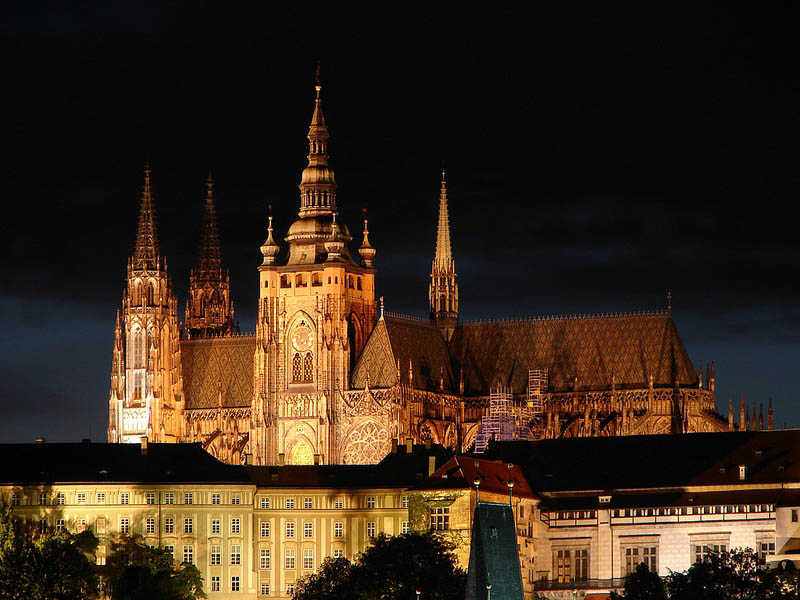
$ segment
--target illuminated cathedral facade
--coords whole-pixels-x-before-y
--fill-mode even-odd
[[[337,219],[337,186],[328,159],[328,133],[318,83],[310,127],[308,163],[301,176],[299,214],[280,244],[271,218],[261,248],[256,334],[241,335],[235,325],[229,273],[223,263],[215,212],[213,181],[208,179],[200,256],[190,276],[190,287],[183,318],[158,244],[150,171],[146,168],[135,248],[127,266],[127,281],[116,323],[109,403],[109,442],[197,442],[218,458],[230,463],[281,464],[376,463],[391,450],[392,440],[432,441],[463,452],[493,437],[545,438],[694,432],[760,427],[743,405],[737,426],[730,406],[727,421],[716,411],[714,370],[695,370],[669,312],[558,317],[459,323],[459,294],[451,243],[446,182],[442,173],[436,243],[429,282],[429,319],[415,319],[386,312],[375,293],[375,255],[365,218],[355,253],[349,228]]]

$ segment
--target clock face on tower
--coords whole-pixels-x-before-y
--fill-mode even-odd
[[[313,342],[313,334],[310,328],[305,325],[301,325],[295,329],[291,339],[294,349],[302,352],[310,350]]]

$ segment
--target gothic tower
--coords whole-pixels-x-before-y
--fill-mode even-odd
[[[179,332],[177,314],[177,300],[167,273],[167,263],[160,257],[152,197],[150,167],[146,166],[138,229],[134,252],[128,262],[126,287],[123,294],[122,309],[117,314],[109,406],[108,442],[139,442],[142,436],[147,436],[153,442],[179,442],[182,420]]]
[[[204,209],[202,238],[197,266],[192,269],[190,276],[190,289],[186,307],[185,332],[187,338],[230,336],[234,331],[234,311],[230,291],[230,273],[222,264],[220,237],[218,233],[214,200],[212,176],[207,177],[207,190]]]
[[[458,324],[458,286],[456,280],[455,264],[451,251],[451,247],[445,171],[442,172],[439,213],[435,256],[432,263],[431,280],[429,287],[430,320],[439,327],[445,339],[449,343]]]
[[[369,244],[365,220],[364,241],[359,249],[363,261],[359,265],[347,250],[351,238],[347,226],[337,221],[336,184],[333,171],[328,164],[327,146],[329,135],[321,104],[321,86],[317,80],[314,110],[308,134],[309,145],[308,164],[301,176],[299,218],[291,225],[285,240],[288,244],[288,256],[278,260],[281,249],[273,236],[272,216],[270,217],[267,240],[261,248],[264,259],[259,269],[260,295],[256,331],[254,421],[250,447],[258,462],[300,464],[318,461],[325,463],[338,462],[337,441],[334,437],[333,405],[341,391],[349,388],[351,358],[360,352],[375,321],[373,247]]]

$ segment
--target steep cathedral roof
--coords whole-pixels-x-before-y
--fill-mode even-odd
[[[384,315],[378,322],[372,332],[353,370],[352,383],[353,388],[362,388],[366,386],[368,373],[370,387],[390,387],[398,382],[398,363],[399,365],[400,383],[409,384],[412,373],[409,372],[409,365],[413,374],[413,386],[417,389],[440,391],[440,378],[443,379],[443,390],[452,394],[456,389],[451,363],[446,344],[439,329],[434,325],[424,321],[388,315]]]
[[[492,387],[502,385],[519,394],[527,390],[529,369],[549,369],[549,390],[557,392],[573,390],[576,376],[578,390],[609,389],[613,380],[618,389],[647,388],[652,374],[654,387],[664,387],[673,385],[673,361],[678,383],[682,386],[697,386],[697,376],[671,317],[665,313],[654,314],[540,319],[525,321],[511,321],[465,324],[459,326],[452,339],[450,348],[455,373],[463,370],[466,396],[488,395]]]
[[[217,408],[221,403],[223,407],[250,407],[253,400],[253,358],[255,350],[255,336],[239,336],[235,337],[191,340],[181,340],[181,357],[183,380],[183,388],[187,409]]]

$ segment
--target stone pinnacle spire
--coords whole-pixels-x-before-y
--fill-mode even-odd
[[[204,208],[203,223],[203,227],[200,250],[197,266],[197,272],[219,272],[222,268],[221,247],[217,224],[213,190],[213,179],[210,173],[206,181],[207,190]]]
[[[446,174],[443,169],[441,183],[439,213],[437,235],[435,258],[436,266],[441,270],[447,270],[452,260],[450,234],[448,205],[447,201]]]
[[[158,242],[152,196],[151,183],[151,171],[149,163],[146,163],[144,173],[144,186],[142,196],[137,235],[132,263],[133,269],[154,270],[159,268],[160,262]]]
[[[315,106],[308,134],[309,145],[308,164],[302,174],[300,186],[301,196],[300,217],[320,215],[330,215],[336,208],[336,184],[333,171],[328,165],[327,143],[329,135],[323,112],[321,98],[321,86],[318,68],[315,89]]]

